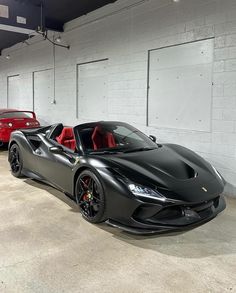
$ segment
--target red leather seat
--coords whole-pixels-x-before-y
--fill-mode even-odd
[[[73,131],[74,130],[70,127],[64,127],[61,134],[56,139],[59,144],[64,145],[64,146],[73,150],[77,149],[76,148],[76,143]]]
[[[116,145],[114,137],[112,133],[110,132],[104,132],[101,127],[102,126],[96,126],[93,132],[92,137],[93,146],[94,150],[96,150],[104,148],[111,148],[116,147]]]

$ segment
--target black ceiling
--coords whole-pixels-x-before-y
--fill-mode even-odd
[[[26,35],[19,33],[11,32],[0,30],[0,50],[10,47],[17,43],[21,42],[27,39],[28,37],[28,35]]]
[[[23,5],[27,8],[28,5],[32,5],[39,6],[43,3],[44,7],[45,26],[50,29],[54,29],[56,30],[62,28],[63,24],[69,21],[93,11],[97,9],[110,3],[113,3],[118,0],[13,0]],[[0,51],[22,41],[26,40],[29,36],[22,34],[0,30]],[[34,15],[31,16],[34,17]]]

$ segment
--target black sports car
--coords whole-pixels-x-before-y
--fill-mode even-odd
[[[61,124],[30,130],[15,131],[12,135],[9,145],[9,160],[13,176],[19,177],[23,175],[48,182],[75,200],[80,207],[83,216],[88,222],[97,223],[105,221],[111,225],[130,232],[142,234],[190,229],[209,221],[225,208],[225,202],[222,193],[224,189],[225,181],[213,166],[192,151],[179,145],[169,144],[157,144],[154,136],[148,137],[135,128],[125,123],[117,122],[98,122],[79,125],[73,128],[65,127]]]

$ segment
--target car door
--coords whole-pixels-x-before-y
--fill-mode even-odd
[[[38,160],[38,166],[39,172],[45,180],[49,182],[58,187],[69,194],[73,194],[73,169],[79,160],[79,155],[60,145],[55,141],[47,137],[42,135],[41,139],[43,143],[37,152]],[[63,151],[57,151],[61,149]]]

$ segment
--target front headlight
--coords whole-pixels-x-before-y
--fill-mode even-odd
[[[133,183],[128,185],[129,190],[137,197],[141,199],[144,198],[152,199],[161,201],[165,202],[166,200],[166,198],[162,195],[159,192],[147,187],[141,186]]]

